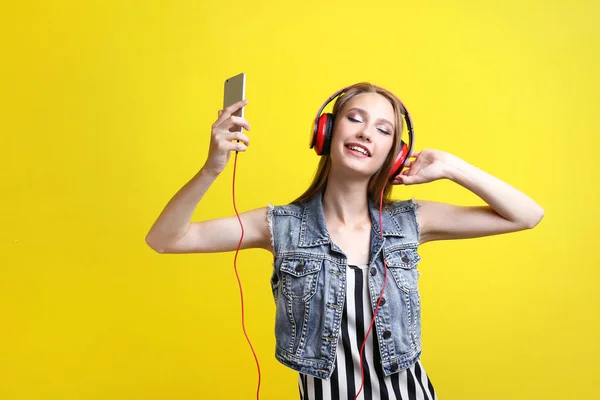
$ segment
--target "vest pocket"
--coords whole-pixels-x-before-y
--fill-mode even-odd
[[[419,272],[416,267],[421,259],[416,248],[408,248],[406,249],[400,249],[386,255],[385,259],[388,268],[395,281],[399,288],[406,292],[418,291],[418,284]]]
[[[287,258],[282,260],[280,268],[281,273],[282,293],[291,300],[302,301],[306,302],[316,293],[318,277],[324,260],[317,260],[301,258]]]

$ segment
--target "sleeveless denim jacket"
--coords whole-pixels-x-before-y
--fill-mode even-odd
[[[276,306],[275,327],[276,346],[275,355],[278,361],[291,369],[323,379],[329,379],[334,369],[337,342],[340,338],[342,314],[345,302],[347,258],[340,248],[332,242],[326,227],[322,203],[322,193],[318,193],[312,200],[302,204],[293,204],[275,207],[269,204],[268,219],[275,253],[273,274],[270,282]],[[371,335],[376,335],[384,374],[391,375],[414,364],[421,355],[421,316],[417,265],[421,258],[418,253],[419,229],[416,218],[417,204],[411,200],[394,202],[384,207],[382,214],[383,238],[379,234],[379,208],[369,199],[369,207],[372,223],[368,284],[372,309],[375,309],[384,281],[385,273],[383,259],[387,262],[388,276],[385,290]]]

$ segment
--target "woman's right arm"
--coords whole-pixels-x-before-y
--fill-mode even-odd
[[[151,228],[146,237],[146,242],[151,248],[160,253],[200,253],[223,252],[235,250],[238,246],[241,230],[237,216],[209,220],[198,222],[191,222],[192,216],[201,199],[215,180],[224,169],[230,157],[231,151],[246,151],[250,139],[240,129],[251,130],[248,122],[243,118],[231,115],[237,110],[247,104],[246,100],[234,104],[219,112],[219,117],[212,127],[210,148],[207,160],[201,170],[172,197]],[[272,251],[271,238],[267,217],[268,208],[264,207],[239,214],[244,228],[244,238],[241,248],[262,248]],[[233,141],[238,139],[240,143]]]

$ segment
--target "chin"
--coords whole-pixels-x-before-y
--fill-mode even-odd
[[[348,163],[342,163],[338,164],[336,169],[340,174],[353,180],[369,180],[377,171],[366,170],[363,168],[359,168],[358,169],[356,165],[352,165]]]
[[[341,149],[338,148],[336,152],[330,155],[331,159],[332,167],[336,166],[335,168],[337,169],[345,175],[351,175],[361,180],[366,179],[370,179],[377,171],[378,169],[368,168],[372,166],[372,158],[366,158],[363,159],[354,157],[345,152],[345,147],[341,145]]]

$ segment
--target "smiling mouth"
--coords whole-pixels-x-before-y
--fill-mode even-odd
[[[346,145],[346,148],[359,153],[367,157],[370,157],[371,155],[369,151],[363,147],[355,145]]]

